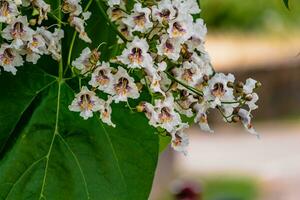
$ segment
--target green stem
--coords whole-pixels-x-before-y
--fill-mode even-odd
[[[49,16],[56,20],[57,22],[63,25],[67,25],[69,23],[65,22],[61,21],[62,20],[58,18],[60,17],[58,17],[54,14],[53,13],[49,13]]]
[[[59,76],[58,80],[60,84],[63,80],[63,62],[62,57],[59,62],[59,73],[58,71]],[[62,23],[61,18],[62,20],[62,13],[63,12],[59,11],[58,16],[58,28],[61,29]],[[58,0],[60,6],[61,3],[61,0]]]
[[[169,78],[183,86],[189,90],[202,97],[203,97],[203,93],[195,88],[194,88],[190,86],[189,86],[181,81],[172,76],[169,72],[165,72],[168,76]]]
[[[74,31],[71,42],[69,52],[68,54],[67,67],[65,70],[64,74],[66,73],[68,68],[70,67],[71,63],[72,56],[73,50],[77,35],[77,31],[75,29]],[[85,13],[88,10],[91,5],[93,1],[94,0],[89,0],[89,1],[84,10]]]
[[[71,62],[72,54],[76,38],[77,34],[77,33],[78,32],[74,31],[70,46],[69,52],[68,55],[67,66],[70,66]]]
[[[117,33],[118,36],[125,42],[127,42],[128,41],[124,35],[120,32],[119,31],[115,25],[111,22],[106,13],[103,7],[103,4],[99,1],[101,0],[96,0],[96,2],[98,6],[101,13],[105,19],[108,23],[109,27],[110,25],[111,27],[115,33]]]

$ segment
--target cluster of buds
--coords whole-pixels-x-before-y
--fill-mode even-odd
[[[109,62],[101,62],[99,49],[92,50],[86,47],[82,52],[80,57],[73,61],[72,65],[83,78],[88,80],[88,85],[83,87],[70,106],[70,110],[78,112],[85,120],[93,116],[93,112],[100,112],[100,119],[109,125],[116,126],[111,120],[111,103],[126,102],[131,111],[144,112],[149,121],[150,125],[156,128],[160,134],[172,136],[171,146],[176,150],[186,154],[189,141],[188,137],[184,130],[190,126],[187,122],[191,119],[198,124],[203,131],[212,132],[208,124],[207,114],[210,109],[217,109],[221,114],[224,120],[229,123],[234,122],[241,122],[251,134],[258,135],[251,123],[251,111],[257,108],[258,95],[254,91],[260,84],[252,79],[247,79],[246,83],[235,82],[235,77],[231,74],[216,73],[211,66],[210,58],[204,47],[207,30],[203,20],[196,17],[201,12],[196,0],[163,0],[158,2],[144,1],[135,3],[132,9],[127,9],[125,1],[119,0],[108,0],[107,5],[107,15],[118,31],[119,38],[118,43],[123,48],[118,56],[110,58]],[[148,101],[139,101],[141,94],[145,91],[149,96]],[[129,101],[137,104],[133,106],[129,104]]]

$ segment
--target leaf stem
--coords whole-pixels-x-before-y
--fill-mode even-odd
[[[189,90],[202,97],[203,97],[203,93],[195,88],[188,85],[177,79],[168,72],[165,72],[169,78],[183,86]]]
[[[50,12],[49,15],[51,17],[57,21],[59,23],[63,25],[67,25],[68,23],[67,22],[63,22],[60,18],[59,20],[59,17],[58,17],[54,14]]]

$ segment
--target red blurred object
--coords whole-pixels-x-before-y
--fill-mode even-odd
[[[173,190],[174,196],[176,200],[202,200],[202,195],[199,184],[190,182],[176,181],[178,182],[174,183],[172,190]]]

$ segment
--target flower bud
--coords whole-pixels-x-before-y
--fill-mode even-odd
[[[257,82],[256,84],[256,88],[260,88],[262,85],[262,83],[261,82]]]
[[[30,19],[29,22],[30,26],[35,26],[37,22],[37,20],[35,19]]]
[[[235,115],[235,116],[232,117],[232,122],[236,123],[240,121],[240,117]]]
[[[144,102],[141,102],[140,104],[136,106],[137,113],[138,112],[144,112],[145,106],[144,107]]]
[[[136,84],[136,85],[139,91],[141,91],[143,87],[143,84],[139,82],[137,83]]]
[[[238,114],[240,109],[241,108],[237,107],[233,110],[233,114]]]
[[[228,82],[227,85],[227,87],[232,88],[234,88],[234,83],[232,82]]]
[[[207,82],[209,81],[209,76],[208,75],[204,75],[203,78],[204,81]]]
[[[236,84],[237,89],[238,88],[243,88],[244,87],[244,83],[240,81]]]
[[[170,88],[172,89],[170,90],[176,90],[178,86],[178,84],[179,83],[176,82],[172,83],[172,84]]]
[[[249,94],[245,96],[245,100],[247,101],[251,101],[253,98],[254,97],[250,94]]]

